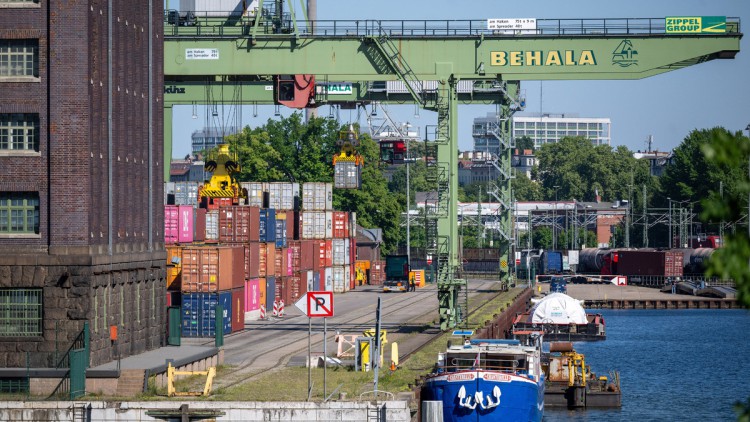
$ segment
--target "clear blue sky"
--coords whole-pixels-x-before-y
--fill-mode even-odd
[[[527,98],[526,112],[576,113],[583,117],[609,117],[612,122],[612,146],[624,145],[634,151],[645,149],[645,141],[650,134],[654,136],[654,148],[663,151],[674,149],[692,129],[722,126],[733,131],[743,130],[750,122],[750,35],[746,34],[741,43],[741,51],[734,60],[716,60],[641,80],[627,81],[533,81],[521,83]],[[318,19],[443,19],[530,18],[546,19],[565,18],[659,18],[667,16],[728,16],[741,18],[741,32],[750,32],[750,0],[634,0],[616,2],[605,0],[574,0],[567,2],[556,0],[503,1],[493,0],[400,0],[363,1],[318,0]],[[206,125],[205,111],[199,108],[198,119],[191,119],[192,109],[186,106],[175,107],[173,157],[183,157],[190,152],[190,134]],[[494,107],[461,105],[459,109],[459,149],[470,150],[472,146],[471,129],[472,118],[494,111]],[[391,115],[401,122],[408,121],[415,127],[436,124],[436,114],[422,110],[419,118],[414,118],[414,106],[390,107]],[[243,107],[242,125],[261,126],[269,117],[273,118],[273,107],[259,107],[259,116],[254,118],[251,107]],[[348,111],[341,111],[340,118],[343,123],[357,117]],[[281,108],[282,116],[288,116],[294,110]],[[327,115],[328,107],[320,107],[320,115]],[[175,8],[178,2],[170,0],[170,7]],[[540,105],[540,84],[543,94]]]

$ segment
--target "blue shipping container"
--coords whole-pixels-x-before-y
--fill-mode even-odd
[[[276,282],[275,277],[266,276],[266,309],[270,312],[273,308],[273,304],[275,300],[276,296]]]
[[[216,306],[220,304],[223,308],[221,316],[223,320],[224,334],[231,334],[232,294],[230,290],[216,293],[184,293],[182,296],[182,304],[181,308],[182,316],[182,337],[215,337],[215,330]]]
[[[260,212],[259,237],[259,241],[269,243],[276,241],[275,209],[269,209],[261,209]]]
[[[275,220],[275,226],[276,236],[275,247],[280,248],[287,247],[287,220]]]
[[[540,261],[542,266],[540,274],[561,274],[563,270],[563,265],[562,252],[558,251],[543,251]]]

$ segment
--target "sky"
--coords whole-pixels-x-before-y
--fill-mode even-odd
[[[574,113],[582,117],[611,118],[612,147],[623,145],[634,151],[645,150],[648,137],[653,135],[653,150],[668,151],[677,147],[691,130],[721,126],[733,131],[744,130],[750,122],[750,37],[746,34],[740,45],[740,51],[734,60],[715,60],[640,80],[618,81],[522,81],[521,88],[526,94],[526,112],[542,113]],[[381,0],[376,2],[353,0],[317,0],[318,19],[415,19],[424,20],[511,18],[563,19],[603,18],[662,18],[666,16],[724,16],[740,18],[742,33],[750,29],[750,0],[633,0],[618,2],[606,0],[530,0],[517,2],[494,0]],[[174,107],[173,133],[174,144],[172,156],[181,158],[189,153],[191,134],[212,120],[199,105],[196,119],[190,106]],[[472,150],[471,121],[496,109],[490,105],[459,105],[459,150]],[[389,114],[399,123],[409,122],[414,128],[423,131],[425,126],[436,124],[436,114],[423,110],[415,118],[414,105],[404,106],[389,106]],[[252,107],[245,106],[239,119],[242,125],[259,126],[275,116],[273,106],[258,107],[256,118]],[[356,114],[342,109],[338,117],[342,123],[358,119]],[[295,111],[281,107],[281,115],[286,117]],[[327,115],[329,108],[325,106],[319,108],[319,115]],[[177,8],[179,3],[170,0],[170,7]]]

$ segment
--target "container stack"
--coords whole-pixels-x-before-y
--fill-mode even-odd
[[[245,321],[258,320],[263,314],[271,315],[275,303],[284,302],[285,307],[291,306],[309,291],[323,290],[343,293],[354,288],[356,249],[354,239],[356,216],[352,213],[332,210],[332,183],[306,183],[301,187],[295,183],[272,183],[248,182],[241,185],[248,193],[247,205],[220,205],[211,209],[197,208],[197,201],[191,205],[165,205],[165,235],[168,253],[168,305],[182,307],[182,333],[184,337],[210,337],[215,335],[216,304],[222,304],[225,334],[243,330]]]

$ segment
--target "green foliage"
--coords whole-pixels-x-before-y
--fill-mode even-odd
[[[532,248],[551,249],[552,247],[552,231],[550,227],[535,227],[532,233]]]
[[[564,137],[560,142],[543,145],[536,153],[539,160],[538,178],[541,183],[544,196],[547,200],[554,200],[556,196],[560,200],[595,201],[597,190],[603,201],[611,201],[628,198],[630,194],[631,174],[634,187],[645,185],[652,187],[655,183],[650,175],[648,162],[644,160],[637,160],[632,156],[632,152],[622,145],[614,149],[607,145],[594,146],[589,139],[582,137]],[[639,196],[634,194],[632,203],[637,205],[640,201]]]
[[[524,173],[520,173],[511,181],[512,189],[515,200],[520,201],[542,201],[544,198],[540,184],[529,179]]]
[[[294,113],[290,117],[279,120],[268,120],[265,125],[254,128],[245,127],[241,133],[229,138],[230,143],[237,151],[241,169],[238,180],[245,181],[272,182],[276,181],[301,183],[310,182],[332,182],[334,171],[332,160],[334,154],[340,152],[336,144],[339,131],[346,129],[330,119],[316,118],[303,122],[301,113]],[[360,136],[359,152],[364,158],[364,166],[362,174],[362,188],[358,190],[334,189],[333,205],[335,209],[356,212],[358,225],[368,228],[382,228],[384,240],[383,252],[387,253],[395,249],[403,235],[399,226],[399,220],[405,206],[403,201],[397,202],[398,196],[389,192],[386,181],[378,167],[379,147],[367,134]]]
[[[738,221],[744,217],[748,206],[750,187],[748,179],[750,152],[750,140],[739,132],[733,134],[723,129],[713,129],[707,133],[709,137],[707,141],[702,139],[701,150],[705,155],[706,167],[715,169],[711,173],[717,177],[732,177],[731,183],[733,190],[726,192],[723,199],[716,192],[712,192],[703,202],[703,218],[710,220]],[[733,279],[737,286],[739,300],[750,308],[750,266],[750,236],[747,231],[740,230],[725,236],[724,247],[717,250],[710,261],[708,273],[726,279]],[[696,187],[696,191],[704,188]]]
[[[516,146],[516,150],[517,149],[521,152],[524,150],[530,150],[534,151],[535,149],[534,141],[528,136],[521,136],[521,137],[515,139]]]

